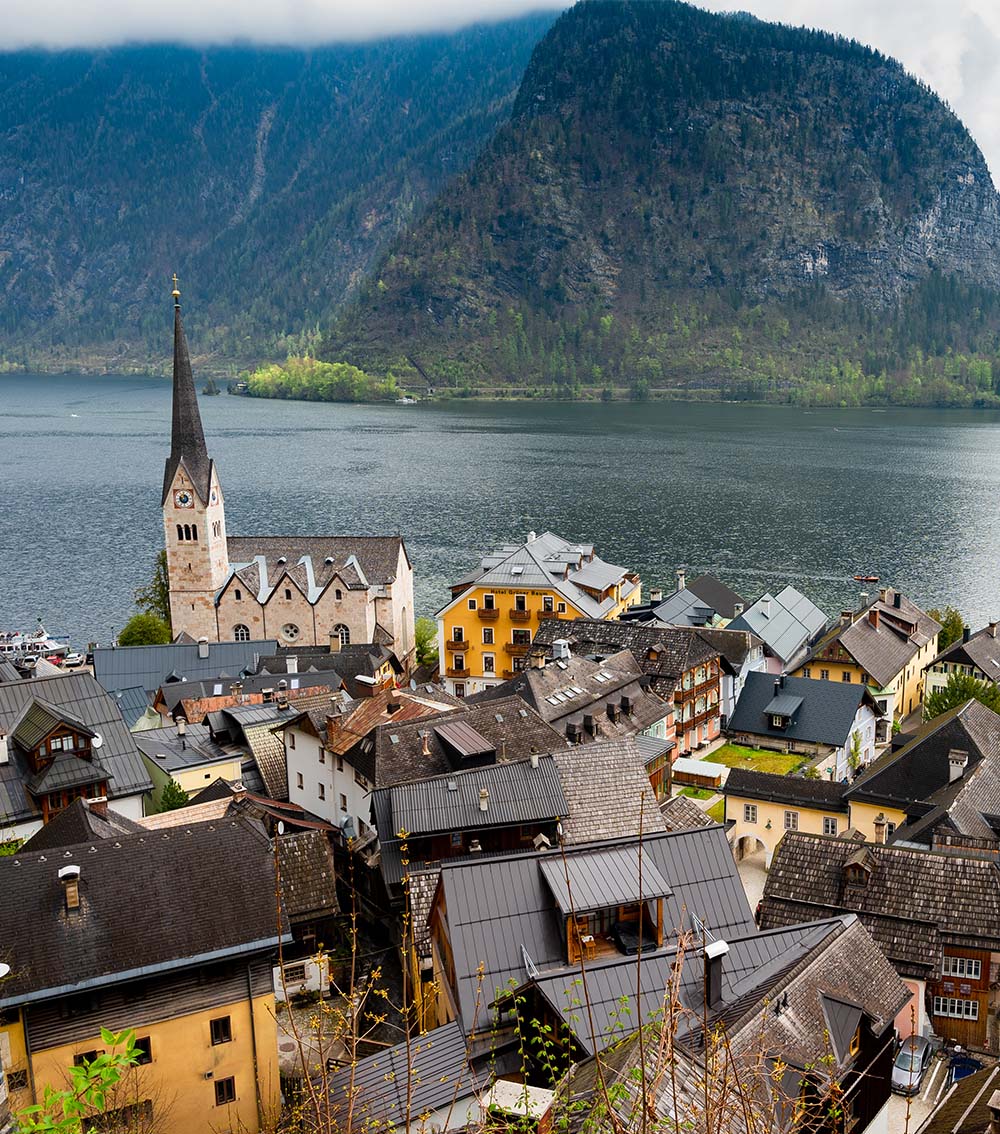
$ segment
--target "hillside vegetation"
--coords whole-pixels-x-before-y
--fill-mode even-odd
[[[827,34],[764,23],[744,15],[713,15],[671,0],[594,0],[564,13],[534,51],[509,120],[467,172],[446,186],[426,215],[398,237],[370,280],[322,342],[321,355],[438,388],[553,387],[569,396],[583,387],[626,387],[639,398],[659,389],[698,396],[839,403],[995,404],[1000,390],[1000,212],[985,161],[963,125],[935,94],[878,52]]]

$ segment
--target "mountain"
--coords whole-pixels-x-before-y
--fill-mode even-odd
[[[0,296],[0,361],[27,358],[45,363],[141,365],[162,361],[171,272],[180,274],[191,343],[216,359],[239,363],[298,344],[348,297],[390,240],[424,209],[447,179],[465,169],[509,111],[531,50],[555,17],[542,14],[456,32],[305,51],[131,47],[93,52],[15,52],[0,55]]]
[[[321,353],[380,373],[390,369],[440,385],[627,384],[640,391],[659,385],[767,397],[805,382],[864,389],[864,396],[921,400],[944,369],[927,363],[949,353],[992,368],[1000,346],[1000,207],[984,158],[962,123],[933,92],[879,52],[828,34],[766,23],[742,14],[714,15],[672,0],[588,0],[562,15],[535,49],[509,119],[466,173],[447,185],[427,213],[395,241],[373,278],[327,336]],[[991,374],[960,363],[972,397],[997,394]]]

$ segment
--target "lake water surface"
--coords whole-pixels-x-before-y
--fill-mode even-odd
[[[717,574],[749,598],[789,580],[834,617],[861,589],[849,576],[874,572],[925,605],[955,603],[976,626],[1000,614],[1000,417],[997,413],[799,409],[732,405],[467,403],[405,406],[351,406],[247,399],[224,395],[200,400],[206,433],[226,494],[227,529],[234,534],[403,533],[416,570],[417,612],[431,614],[448,599],[447,583],[465,574],[483,548],[545,529],[595,542],[602,557],[639,569],[645,584],[671,586],[677,564]],[[30,627],[40,615],[50,631],[69,633],[76,645],[108,638],[132,613],[132,590],[146,581],[162,540],[160,494],[170,426],[170,383],[154,378],[0,375],[0,629]]]

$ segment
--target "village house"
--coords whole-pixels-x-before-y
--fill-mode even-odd
[[[341,647],[335,639],[328,649],[282,647],[277,655],[270,657],[260,657],[256,671],[259,676],[270,675],[286,679],[290,685],[296,675],[318,677],[333,670],[351,698],[369,696],[378,690],[390,688],[399,683],[405,672],[404,666],[388,646],[374,643],[352,643]]]
[[[764,671],[766,664],[762,642],[751,633],[740,630],[732,630],[728,628],[701,629],[700,637],[719,652],[720,674],[720,711],[722,728],[726,727],[734,711],[749,674]]]
[[[889,1130],[889,1104],[895,1041],[893,1021],[911,996],[856,915],[848,915],[763,933],[705,937],[678,959],[673,953],[644,959],[641,991],[636,995],[636,981],[607,979],[603,967],[592,981],[597,1007],[580,1014],[559,978],[534,978],[550,1011],[565,1020],[575,1014],[574,1040],[592,1052],[564,1079],[547,1119],[553,1129],[599,1126],[612,1097],[616,1129],[633,1134],[648,1128],[736,1133],[750,1130],[828,1134]],[[618,1034],[621,1011],[612,999],[619,990],[635,1005],[628,1014],[634,1033],[604,1053],[589,1040],[584,1020],[592,1018],[597,1035]],[[677,980],[670,1007],[673,1037],[662,1043],[663,988]],[[678,980],[672,968],[676,958],[682,969]]]
[[[932,1033],[968,1048],[1000,1052],[1000,1034],[995,1023],[1000,994],[991,987],[991,973],[1000,961],[1000,873],[995,862],[948,853],[799,833],[789,833],[779,846],[766,881],[760,916],[761,928],[771,929],[797,923],[806,918],[823,918],[854,911],[914,995],[895,1025],[901,1036]]]
[[[548,532],[538,535],[531,531],[523,545],[507,544],[484,556],[475,569],[451,587],[451,600],[438,613],[438,651],[447,690],[460,697],[475,693],[508,678],[523,668],[533,640],[533,630],[545,619],[584,617],[603,620],[614,619],[641,599],[641,584],[637,574],[599,559],[592,544],[572,542]]]
[[[885,722],[879,736],[880,742],[889,739],[892,719],[901,719],[920,708],[923,701],[923,671],[936,655],[940,625],[898,590],[883,588],[875,601],[858,611],[843,611],[837,624],[817,642],[798,666],[789,668],[796,676],[871,686],[882,709]]]
[[[276,1026],[271,964],[280,939],[291,939],[286,927],[277,924],[273,854],[266,836],[250,822],[235,820],[161,832],[122,834],[68,847],[61,854],[24,848],[15,856],[0,857],[0,880],[6,900],[0,904],[0,933],[11,972],[0,990],[0,1047],[11,1056],[4,1067],[15,1111],[41,1100],[47,1087],[62,1088],[69,1066],[102,1053],[101,1029],[134,1029],[141,1058],[119,1093],[110,1090],[105,1108],[121,1118],[155,1119],[163,1134],[212,1134],[222,1128],[258,1132],[276,1115],[279,1099]]]
[[[0,842],[26,839],[77,798],[112,798],[115,808],[128,818],[137,819],[143,814],[143,797],[152,787],[134,736],[125,725],[114,701],[88,672],[81,672],[0,683]]]
[[[224,676],[188,681],[171,681],[161,686],[153,696],[153,707],[165,723],[182,719],[189,723],[202,723],[210,713],[231,707],[268,704],[283,698],[293,702],[301,697],[330,696],[343,688],[343,680],[334,670],[319,673],[293,674],[287,677],[275,677],[268,673],[231,679]]]
[[[277,641],[264,639],[233,642],[179,641],[165,645],[98,647],[93,652],[93,674],[104,689],[111,693],[140,686],[151,696],[168,682],[224,679],[234,681],[254,671],[259,657],[275,653]]]
[[[974,634],[965,626],[961,638],[935,656],[924,671],[924,697],[945,687],[950,677],[957,675],[969,676],[988,684],[1000,684],[1000,624],[993,622]]]
[[[673,702],[664,700],[647,687],[649,683],[631,652],[624,650],[599,662],[570,652],[568,644],[563,642],[554,656],[548,659],[540,655],[532,655],[529,666],[514,678],[472,697],[472,703],[481,704],[514,694],[520,697],[548,723],[574,743],[587,743],[595,740],[643,734],[674,742]]]
[[[558,642],[566,642],[572,654],[602,660],[626,650],[630,651],[649,680],[649,688],[664,700],[673,702],[676,743],[672,758],[685,756],[718,738],[720,731],[721,682],[722,668],[720,651],[699,629],[670,627],[619,620],[576,619],[570,622],[543,621],[536,635],[532,655],[552,656]]]
[[[411,666],[415,648],[412,568],[401,536],[227,536],[223,495],[217,467],[208,455],[180,310],[179,291],[174,287],[173,411],[170,455],[166,460],[161,501],[170,594],[171,623],[175,633],[183,631],[196,639],[248,641],[254,638],[275,638],[283,644],[327,645],[335,636],[342,645],[354,642],[389,644],[405,667]]]
[[[665,595],[661,588],[650,588],[648,602],[633,606],[621,616],[628,620],[655,621],[668,625],[687,627],[722,627],[743,612],[746,604],[743,598],[713,576],[702,575],[687,583],[686,568],[677,568],[677,585],[674,591]]]
[[[151,785],[145,804],[145,813],[150,814],[159,810],[163,789],[171,780],[175,781],[190,797],[220,778],[233,782],[242,781],[246,755],[242,750],[219,744],[213,739],[210,728],[204,724],[187,724],[181,719],[176,724],[135,734],[135,744],[142,756]],[[252,781],[251,787],[259,786]]]
[[[808,653],[812,645],[828,625],[828,617],[806,597],[789,584],[774,595],[768,592],[728,623],[727,628],[747,631],[754,634],[763,644],[767,672],[778,674],[794,671]]]
[[[806,755],[825,777],[838,780],[873,760],[875,753],[876,722],[883,717],[874,698],[865,685],[854,686],[757,672],[748,675],[742,692],[727,726],[727,734],[739,744]]]

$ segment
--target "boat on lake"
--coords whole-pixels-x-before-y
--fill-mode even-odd
[[[30,632],[12,631],[0,631],[0,658],[12,659],[25,656],[48,657],[65,654],[69,648],[69,638],[49,635],[40,622],[35,630]]]

